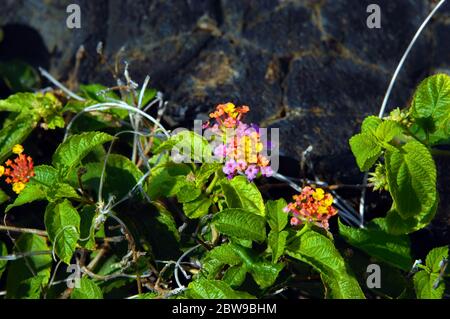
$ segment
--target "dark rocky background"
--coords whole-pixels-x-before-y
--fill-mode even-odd
[[[84,45],[89,55],[81,64],[80,81],[113,84],[111,77],[97,65],[94,52],[98,42],[103,41],[106,53],[112,56],[125,45],[124,57],[131,65],[131,76],[140,84],[148,73],[151,77],[151,84],[165,93],[170,105],[165,120],[175,125],[189,125],[194,118],[205,116],[217,103],[230,101],[251,106],[250,119],[263,125],[280,128],[281,154],[297,160],[308,145],[313,145],[313,158],[318,174],[330,181],[359,183],[361,177],[348,146],[348,138],[358,130],[362,119],[369,114],[377,114],[389,82],[397,64],[415,32],[436,2],[429,0],[162,0],[157,1],[135,0],[63,0],[1,0],[0,5],[0,24],[4,29],[7,46],[0,49],[20,54],[32,64],[46,66],[58,79],[65,79],[73,66],[75,53],[80,45]],[[450,3],[446,3],[426,29],[409,57],[391,96],[389,108],[406,106],[415,87],[425,76],[439,71],[450,72]],[[442,210],[434,223],[437,236],[448,241],[450,197],[450,188],[447,174],[448,160],[440,160]],[[66,6],[71,3],[79,3],[82,13],[81,29],[66,29]],[[366,7],[372,3],[378,4],[382,9],[381,29],[368,29]]]

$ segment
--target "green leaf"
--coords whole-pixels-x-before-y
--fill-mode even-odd
[[[75,287],[71,294],[71,299],[103,299],[103,295],[101,290],[96,283],[95,283],[90,279],[86,277],[82,277],[80,281],[79,280],[80,287]]]
[[[283,269],[284,265],[280,263],[276,264],[269,262],[257,262],[259,263],[254,263],[252,267],[250,268],[250,272],[253,278],[258,285],[263,289],[272,286],[275,282],[281,270]]]
[[[279,258],[283,255],[286,244],[286,240],[288,235],[288,231],[284,231],[278,232],[273,230],[269,233],[268,238],[268,245],[272,252],[272,262],[275,263],[277,262]]]
[[[52,115],[47,118],[47,126],[49,129],[64,128],[65,126],[65,121],[63,117],[59,115]]]
[[[104,186],[103,194],[106,194],[116,196],[116,198],[121,198],[127,195],[131,189],[133,189],[141,178],[143,177],[142,171],[130,160],[126,157],[122,155],[116,154],[110,154],[108,158],[106,170],[106,177],[104,180]]]
[[[65,200],[58,204],[49,204],[45,212],[44,221],[49,237],[55,248],[55,251],[59,258],[67,264],[69,264],[73,254],[74,254],[77,242],[80,237],[79,235],[80,223],[80,217],[78,213],[68,200]]]
[[[244,209],[230,208],[217,213],[213,218],[213,222],[218,231],[226,235],[243,239],[247,239],[261,242],[265,240],[266,236],[265,227],[265,221],[263,217],[254,214]]]
[[[365,298],[363,293],[357,281],[347,268],[345,261],[334,246],[333,242],[325,236],[312,230],[308,230],[297,238],[287,247],[286,252],[290,256],[308,264],[320,273],[323,282],[327,289],[327,296],[333,299],[361,299]]]
[[[177,198],[180,203],[185,203],[193,201],[198,198],[201,194],[201,189],[200,189],[192,182],[187,182],[182,186],[181,186],[179,190],[176,195],[177,195]]]
[[[198,278],[215,279],[222,272],[223,268],[227,265],[232,267],[237,266],[242,267],[246,267],[241,258],[235,251],[234,244],[221,244],[223,245],[217,246],[210,251],[203,257],[201,261],[202,267]]]
[[[238,237],[234,237],[230,238],[230,243],[237,244],[244,247],[248,248],[252,248],[253,246],[253,244],[251,240],[236,238]]]
[[[444,293],[445,289],[445,284],[444,279],[440,277],[441,267],[441,262],[448,258],[449,254],[449,250],[448,246],[433,248],[428,254],[426,258],[426,269],[420,271],[415,274],[413,280],[417,298],[420,299],[441,299]]]
[[[385,223],[387,227],[387,231],[392,234],[395,235],[409,234],[413,232],[421,229],[427,226],[431,221],[434,217],[436,213],[439,200],[437,199],[434,205],[427,211],[423,211],[418,215],[410,218],[404,219],[401,217],[394,205],[393,206],[385,218]]]
[[[242,285],[242,284],[245,280],[247,272],[247,269],[245,265],[237,265],[231,267],[226,270],[223,276],[222,280],[228,284],[233,288],[237,288]]]
[[[32,179],[31,177],[30,183],[43,185],[49,187],[53,185],[57,180],[58,172],[54,167],[45,165],[40,165],[35,167],[34,172],[35,170],[35,175]]]
[[[431,144],[436,144],[442,141],[448,141],[450,134],[450,76],[443,74],[438,74],[428,78],[421,82],[415,93],[411,107],[411,116],[429,133],[431,133],[430,140]]]
[[[218,246],[209,251],[206,255],[205,258],[215,259],[219,261],[223,264],[227,264],[233,266],[237,265],[241,263],[242,263],[242,259],[240,257],[233,248],[235,246],[231,244],[224,244],[219,246]]]
[[[211,279],[215,279],[216,277],[221,271],[223,267],[223,266],[227,264],[225,263],[213,258],[206,258],[202,259],[202,266],[201,270],[199,274],[199,278]]]
[[[145,90],[144,93],[141,106],[146,106],[149,102],[155,98],[157,94],[157,90],[152,88],[149,88]]]
[[[401,134],[402,134],[403,130],[402,128],[397,122],[389,120],[385,120],[378,126],[376,130],[375,135],[379,140],[380,142],[387,143],[391,142],[394,138],[395,137]]]
[[[84,173],[81,176],[81,183],[86,191],[90,191],[97,195],[99,187],[100,181],[100,177],[102,173],[103,169],[103,163],[97,162],[89,162],[84,164],[79,168],[75,170],[72,170],[65,180],[67,182],[73,187],[80,188],[78,177],[78,173],[80,172]],[[108,176],[107,170],[105,171],[104,178],[104,187],[107,182]]]
[[[221,163],[204,163],[195,173],[195,182],[198,187],[200,187],[204,185],[214,173],[221,169],[222,165]]]
[[[113,140],[112,136],[105,133],[99,132],[86,132],[78,135],[73,135],[69,137],[66,141],[59,145],[52,158],[52,162],[55,167],[64,167],[65,170],[69,170],[73,167],[80,163],[83,158],[97,146]],[[67,171],[62,174],[67,175]]]
[[[175,238],[176,242],[180,240],[180,234],[177,227],[175,220],[171,212],[166,209],[163,205],[157,202],[152,203],[157,209],[159,214],[156,218],[156,219],[160,224],[162,226],[171,233],[171,235]]]
[[[396,210],[403,219],[406,219],[420,215],[429,211],[435,204],[437,199],[436,182],[436,169],[434,161],[429,151],[424,145],[419,142],[412,140],[405,144],[401,150],[391,151],[387,152],[385,157],[386,161],[387,179],[390,193],[394,201]]]
[[[435,273],[439,273],[441,268],[440,265],[443,259],[448,258],[449,254],[449,250],[448,246],[442,246],[444,247],[440,247],[432,249],[428,254],[426,258],[426,264],[430,271]]]
[[[120,97],[112,90],[107,87],[100,84],[89,84],[87,85],[80,85],[80,89],[81,95],[89,99],[88,102],[81,103],[76,104],[72,103],[71,110],[76,112],[80,111],[80,106],[84,105],[84,107],[98,103],[104,103],[112,100],[121,101]],[[125,118],[128,114],[126,110],[118,109],[111,109],[106,112],[116,115],[121,118]],[[132,104],[135,102],[131,99],[126,103]]]
[[[223,178],[220,184],[225,197],[228,208],[242,208],[250,212],[261,216],[265,216],[265,207],[263,199],[261,194],[257,187],[252,183],[249,182],[245,176],[237,176],[230,180]]]
[[[9,200],[10,197],[2,190],[0,190],[0,205],[4,203]]]
[[[152,292],[149,292],[145,293],[139,294],[137,298],[135,299],[154,299],[158,297],[158,293]]]
[[[361,127],[361,133],[366,133],[371,135],[375,135],[375,133],[378,127],[382,122],[382,121],[379,117],[375,116],[369,116],[364,119],[364,120]]]
[[[159,164],[153,168],[149,180],[147,190],[149,196],[153,201],[161,197],[168,197],[175,196],[181,187],[186,184],[186,177],[191,171],[188,165],[183,164],[179,164],[168,162]]]
[[[32,184],[30,182],[18,196],[13,203],[7,206],[5,210],[5,213],[9,212],[12,208],[24,205],[32,202],[38,200],[42,200],[46,199],[46,193],[45,186],[44,186],[37,184]]]
[[[254,297],[247,293],[233,290],[228,284],[223,281],[216,280],[198,279],[198,280],[191,282],[188,287],[190,296],[195,299],[254,299]]]
[[[82,101],[71,99],[66,104],[63,108],[61,112],[63,113],[68,112],[78,113],[80,112],[87,107],[90,106],[97,104],[99,102],[92,100],[86,100]]]
[[[57,201],[57,200],[66,198],[73,199],[81,199],[81,197],[76,191],[73,187],[66,183],[55,183],[53,186],[48,189],[47,194],[47,199],[50,201]]]
[[[442,281],[439,285],[435,290],[433,286],[435,282],[438,278],[440,274],[434,273],[429,273],[424,270],[418,272],[414,275],[413,280],[417,298],[420,299],[441,299],[443,295],[445,289],[445,285]]]
[[[350,227],[343,224],[339,221],[339,233],[349,244],[358,248],[370,255],[393,266],[408,272],[413,262],[411,256],[409,236],[403,235],[398,236],[390,234],[386,231],[385,219],[376,219],[364,229]]]
[[[127,110],[115,108],[105,110],[101,113],[83,113],[79,116],[78,120],[73,123],[71,130],[74,134],[77,133],[99,131],[105,130],[117,125],[118,118],[127,118]],[[95,102],[91,103],[95,105]]]
[[[21,259],[10,262],[8,273],[6,286],[7,294],[7,298],[11,299],[26,298],[39,298],[41,287],[47,284],[47,283],[50,278],[52,259],[50,254],[40,254],[31,256],[25,259]],[[22,234],[17,240],[14,252],[26,252],[49,251],[50,249],[47,245],[46,240],[42,237],[32,234]]]
[[[13,203],[6,207],[5,212],[7,212],[11,209],[38,200],[42,200],[46,199],[47,195],[48,188],[53,185],[57,179],[57,171],[53,167],[44,165],[34,167],[35,175],[26,186],[22,192],[18,196]]]
[[[421,82],[415,93],[412,105],[412,114],[417,118],[426,118],[435,115],[442,115],[448,108],[450,104],[450,77],[445,74],[438,74],[427,78]]]
[[[113,91],[108,89],[107,87],[99,84],[93,84],[83,85],[84,84],[80,85],[80,92],[81,90],[83,96],[91,99],[98,102],[103,103],[108,101],[108,99],[120,100],[119,96]]]
[[[5,160],[7,156],[11,153],[12,147],[17,144],[21,144],[25,140],[35,127],[37,125],[37,121],[31,116],[25,114],[17,116],[13,121],[7,123],[0,131],[0,161]]]
[[[6,245],[2,242],[0,242],[0,256],[4,256],[8,255],[8,253]],[[0,279],[2,275],[6,268],[7,262],[6,260],[0,260]]]
[[[0,100],[0,110],[4,110],[12,112],[19,113],[13,122],[17,122],[20,118],[33,124],[27,128],[31,131],[42,118],[43,122],[43,127],[53,129],[56,127],[64,127],[64,120],[61,115],[61,102],[51,93],[42,94],[40,93],[18,93],[5,100]],[[24,136],[22,140],[27,136],[25,128],[22,128]],[[11,125],[11,121],[8,121],[4,126]]]
[[[19,289],[19,293],[24,296],[25,299],[40,299],[41,297],[41,293],[43,289],[46,285],[48,281],[48,277],[45,275],[43,275],[38,274],[35,276],[27,279],[21,282]]]
[[[365,133],[361,133],[353,136],[350,140],[351,149],[356,159],[358,165],[361,171],[366,171],[370,169],[375,163],[382,154],[382,149],[377,140],[373,135]]]
[[[20,92],[10,96],[6,99],[0,101],[0,111],[5,111],[18,113],[31,111],[34,108],[36,108],[37,102],[37,96],[33,93],[24,92]]]
[[[158,92],[154,89],[150,88],[151,89],[146,89],[144,92],[144,94],[141,105],[143,107],[147,105],[152,99],[154,99],[157,93]],[[134,100],[129,94],[126,98],[126,102],[131,105],[135,104],[134,103]]]
[[[185,214],[188,218],[193,219],[199,218],[208,214],[209,208],[212,204],[211,200],[207,197],[203,195],[190,202],[183,203],[183,210]]]
[[[283,269],[284,265],[280,263],[276,264],[271,263],[265,261],[258,257],[252,249],[246,248],[239,245],[229,245],[241,259],[257,284],[263,289],[269,287],[274,284],[278,276],[279,272]]]
[[[267,216],[267,220],[271,228],[275,232],[279,232],[284,229],[288,222],[288,214],[282,210],[288,205],[284,199],[280,199],[276,201],[267,201],[266,206]]]
[[[160,153],[165,150],[172,150],[172,158],[178,158],[177,161],[183,159],[182,162],[186,163],[191,162],[191,158],[195,163],[209,162],[211,161],[212,153],[211,147],[206,139],[192,131],[185,130],[171,136],[169,139],[162,143],[154,150],[154,154]]]

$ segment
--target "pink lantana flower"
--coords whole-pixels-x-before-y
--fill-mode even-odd
[[[218,137],[221,144],[214,148],[214,156],[219,159],[225,159],[223,171],[229,179],[239,174],[246,175],[250,182],[260,174],[265,177],[269,177],[273,175],[273,171],[270,165],[270,160],[266,157],[260,154],[265,147],[261,141],[260,130],[257,125],[243,123],[242,118],[249,110],[248,106],[237,107],[231,103],[217,105],[215,112],[211,113],[210,117],[216,121],[212,124],[208,123],[203,128],[211,129]]]
[[[259,171],[258,167],[255,165],[251,165],[246,169],[245,173],[247,177],[248,180],[251,181],[256,178],[257,175]]]
[[[333,202],[333,196],[320,188],[314,189],[308,186],[303,188],[301,194],[293,196],[294,202],[289,203],[283,210],[292,215],[291,221],[291,225],[295,226],[304,223],[312,223],[325,229],[329,229],[329,224],[328,220],[339,212],[332,206]]]
[[[236,170],[237,165],[235,160],[233,159],[231,159],[227,161],[224,166],[223,169],[224,174],[225,174],[230,178],[232,178],[233,177]]]

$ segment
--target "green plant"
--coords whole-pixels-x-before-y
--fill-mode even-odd
[[[350,139],[350,146],[361,171],[367,171],[375,166],[375,170],[369,179],[375,189],[388,191],[392,199],[392,206],[385,217],[375,219],[368,225],[366,230],[355,230],[340,224],[341,233],[348,242],[357,246],[366,252],[406,271],[411,264],[409,248],[409,240],[406,235],[426,227],[435,216],[439,202],[439,194],[437,188],[437,172],[433,155],[447,153],[435,147],[450,143],[450,77],[445,74],[437,74],[426,79],[419,85],[408,108],[401,110],[397,108],[387,117],[382,119],[374,116],[367,117],[362,123],[361,132]],[[429,260],[436,250],[433,250],[427,258],[427,269],[415,275],[414,282],[418,298],[428,298],[442,295],[444,288],[442,284],[438,290],[430,288],[430,279],[442,268],[435,265],[449,256],[445,247],[439,249],[441,260]]]
[[[443,74],[439,74],[426,79],[420,84],[415,93],[410,107],[405,110],[396,109],[386,118],[382,119],[372,116],[367,117],[362,124],[361,133],[352,137],[350,141],[351,148],[361,171],[368,171],[381,157],[384,161],[378,163],[372,179],[378,188],[387,188],[393,200],[393,205],[385,220],[388,231],[394,234],[407,234],[425,227],[432,219],[436,212],[439,200],[436,184],[436,166],[432,156],[435,146],[449,142],[450,134],[449,118],[450,106],[450,76]]]
[[[291,204],[282,199],[265,199],[255,181],[273,175],[268,158],[257,153],[264,147],[257,127],[243,123],[243,117],[250,109],[245,106],[237,108],[231,103],[219,105],[210,118],[216,121],[203,126],[217,133],[210,139],[186,129],[171,135],[161,123],[162,97],[144,83],[139,92],[125,71],[125,85],[113,88],[97,85],[81,85],[77,94],[63,87],[48,93],[17,93],[0,102],[0,111],[9,112],[0,134],[0,153],[3,162],[14,153],[19,157],[6,162],[2,172],[13,186],[16,196],[7,187],[0,197],[5,205],[5,224],[0,227],[8,235],[0,245],[0,276],[6,276],[5,290],[7,298],[212,298],[260,298],[275,297],[283,290],[310,287],[309,297],[346,298],[363,298],[374,293],[365,288],[363,278],[356,275],[355,258],[346,253],[347,247],[340,238],[387,265],[399,279],[413,266],[407,234],[424,226],[433,216],[437,205],[436,172],[430,153],[431,141],[443,141],[441,101],[428,113],[422,110],[426,97],[416,94],[414,112],[407,116],[402,112],[383,120],[370,117],[364,121],[362,133],[351,139],[352,149],[362,170],[369,169],[383,154],[387,165],[379,165],[378,172],[387,171],[386,180],[394,201],[393,209],[386,218],[374,220],[366,229],[355,229],[340,223],[340,237],[335,239],[329,229],[328,219],[337,213],[331,195],[318,187],[304,187]],[[438,280],[439,297],[444,286],[441,261],[448,253],[441,248],[413,278],[419,297],[437,295],[429,289],[430,282]],[[25,150],[32,155],[32,148],[26,141],[39,128],[45,134],[49,130],[65,128],[64,137],[47,157],[25,161],[28,169],[21,169]],[[438,123],[434,131],[425,125],[427,114]],[[231,128],[238,132],[230,142],[225,132]],[[156,118],[148,114],[152,107],[160,109]],[[411,124],[415,111],[422,120]],[[365,256],[358,255],[366,266],[369,262]],[[408,291],[408,284],[400,284],[401,290]],[[13,225],[12,214],[21,222]],[[449,81],[446,77],[432,81]]]

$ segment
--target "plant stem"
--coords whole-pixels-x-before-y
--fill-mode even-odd
[[[207,188],[206,190],[206,194],[210,195],[212,191],[219,178],[219,176],[216,171],[216,173],[214,175],[213,179],[210,184]]]
[[[299,237],[304,234],[308,229],[309,231],[310,225],[307,223],[305,223],[304,227],[298,232],[297,233],[295,237]]]
[[[20,233],[29,233],[37,235],[43,237],[48,237],[48,233],[46,231],[42,230],[27,228],[23,228],[11,226],[0,225],[0,231],[6,231]],[[113,237],[95,238],[96,242],[97,241],[108,243],[113,242],[115,243],[120,242],[124,240],[124,236],[117,236]]]
[[[31,256],[44,255],[51,255],[52,251],[51,250],[47,250],[45,251],[32,251],[28,252],[18,253],[13,254],[4,256],[0,256],[0,260],[7,261],[12,261]]]
[[[305,223],[303,227],[288,241],[286,242],[286,246],[291,243],[297,238],[298,238],[302,235],[308,230],[310,229],[310,225],[307,223]]]
[[[101,247],[97,254],[90,262],[87,266],[87,268],[88,270],[93,271],[101,259],[107,252],[109,248],[109,245],[106,244]]]
[[[29,233],[44,237],[48,237],[48,233],[46,231],[35,229],[27,228],[23,228],[11,226],[0,225],[0,230],[19,233]]]

